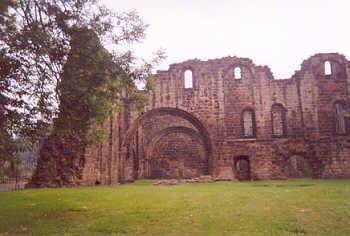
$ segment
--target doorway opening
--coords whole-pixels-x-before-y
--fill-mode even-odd
[[[241,181],[246,181],[251,179],[250,166],[250,161],[248,156],[238,156],[234,158],[234,171],[236,174],[237,179]]]

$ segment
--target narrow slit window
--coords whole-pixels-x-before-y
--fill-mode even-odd
[[[235,67],[234,70],[234,78],[237,79],[241,79],[241,68],[239,67]]]
[[[272,106],[271,114],[272,122],[272,132],[273,136],[278,137],[280,137],[286,135],[286,120],[284,107],[280,104],[276,104]]]
[[[332,69],[330,61],[325,61],[324,66],[324,71],[325,75],[331,75],[332,73]]]
[[[343,135],[347,133],[348,127],[347,128],[346,110],[345,106],[341,103],[340,102],[336,102],[334,107],[335,113],[335,130],[336,134]]]
[[[186,70],[184,74],[184,84],[185,88],[193,88],[193,80],[192,71],[190,70]]]
[[[245,109],[242,114],[243,130],[243,136],[246,137],[254,137],[255,135],[255,126],[254,113],[252,110],[248,109]]]

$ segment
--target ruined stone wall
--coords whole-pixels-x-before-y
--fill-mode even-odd
[[[255,66],[250,59],[230,57],[205,61],[193,60],[171,65],[167,71],[158,71],[155,89],[149,97],[149,106],[141,113],[129,106],[125,111],[119,143],[119,167],[112,171],[115,176],[118,169],[119,181],[131,181],[136,179],[154,177],[169,178],[190,177],[183,174],[184,164],[180,160],[190,159],[187,170],[193,176],[209,173],[220,179],[238,179],[237,160],[245,158],[249,161],[250,179],[285,179],[291,176],[309,176],[325,178],[348,177],[350,168],[349,132],[339,136],[335,131],[335,121],[334,104],[340,100],[349,110],[349,63],[341,54],[318,54],[304,61],[301,67],[289,80],[275,80],[268,66]],[[186,71],[192,71],[192,87],[186,84]],[[324,68],[327,60],[331,65],[331,74],[327,75]],[[345,124],[350,127],[349,119],[345,118]],[[98,149],[103,152],[104,148]],[[194,134],[192,139],[190,133]]]
[[[121,161],[121,142],[123,138],[123,135],[126,131],[122,129],[123,123],[122,114],[115,113],[108,119],[102,124],[100,128],[104,129],[104,140],[101,144],[89,147],[85,150],[84,161],[83,160],[84,167],[82,175],[82,185],[100,185],[116,184],[119,182],[121,173],[119,162]]]
[[[219,179],[232,180],[242,179],[242,173],[248,173],[249,179],[285,179],[289,177],[342,178],[350,178],[350,120],[349,116],[350,64],[341,54],[315,54],[303,62],[300,69],[289,79],[281,80],[275,79],[267,66],[257,66],[248,58],[231,57],[202,61],[196,59],[170,65],[169,70],[157,72],[155,89],[149,96],[148,106],[141,112],[133,108],[132,104],[126,103],[122,112],[114,115],[103,124],[108,134],[108,139],[98,147],[93,147],[86,150],[82,184],[114,184],[142,178],[185,178],[208,174],[212,175]],[[330,73],[325,68],[326,63],[330,63]],[[191,81],[187,75],[192,74]]]

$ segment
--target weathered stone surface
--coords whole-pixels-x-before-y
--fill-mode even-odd
[[[235,178],[233,171],[233,168],[231,163],[230,163],[226,165],[228,166],[220,166],[216,169],[218,169],[218,174],[216,176],[216,180],[222,180],[220,181],[229,180],[234,180]]]
[[[70,186],[80,185],[83,178],[82,174],[85,160],[84,153],[85,148],[81,146],[77,145],[77,140],[72,137],[63,139],[63,138],[55,135],[51,135],[45,141],[40,151],[40,156],[37,168],[31,180],[28,184],[28,187],[47,187]]]
[[[196,179],[203,175],[210,175],[214,178],[230,180],[251,179],[285,179],[289,177],[350,178],[350,121],[349,117],[350,93],[350,64],[343,55],[335,53],[328,54],[316,54],[303,62],[300,69],[289,79],[275,80],[268,66],[255,66],[249,58],[228,57],[206,61],[192,60],[170,65],[168,71],[158,71],[155,89],[149,97],[149,104],[143,112],[139,113],[129,104],[125,104],[123,111],[113,116],[102,125],[109,133],[109,137],[103,144],[85,150],[83,167],[80,174],[68,175],[75,176],[72,180],[66,180],[64,166],[65,155],[55,155],[47,146],[41,151],[47,153],[39,163],[38,172],[42,177],[34,178],[33,182],[56,183],[55,178],[64,179],[59,185],[72,182],[83,185],[106,184],[115,184],[142,178]],[[192,71],[192,88],[185,88],[184,73],[187,69]],[[332,71],[330,75],[325,74],[325,61],[330,61]],[[240,76],[235,75],[234,71],[240,71]],[[46,162],[56,163],[54,167]]]

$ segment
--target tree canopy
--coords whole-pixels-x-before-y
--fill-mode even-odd
[[[50,125],[59,133],[79,135],[84,140],[86,136],[86,127],[90,127],[95,123],[101,121],[117,109],[123,99],[134,100],[140,108],[144,103],[144,98],[136,91],[135,80],[149,80],[154,63],[163,57],[162,51],[157,53],[154,60],[137,65],[137,59],[131,50],[123,50],[124,46],[129,46],[134,43],[139,43],[145,36],[146,25],[135,11],[119,13],[112,12],[101,4],[98,0],[1,0],[0,11],[0,136],[0,149],[11,148],[10,141],[14,134],[29,137],[36,137]],[[149,84],[145,89],[150,89]]]

